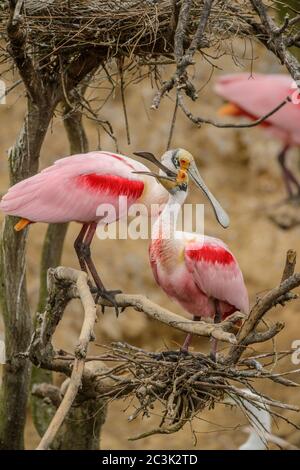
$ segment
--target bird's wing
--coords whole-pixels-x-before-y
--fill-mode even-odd
[[[246,73],[241,74],[225,75],[220,77],[217,81],[215,87],[215,91],[221,96],[227,100],[236,104],[246,111],[256,117],[262,116],[271,110],[293,92],[292,83],[292,78],[287,75],[278,74],[274,75],[254,74],[253,78]],[[277,116],[277,112],[267,120],[270,122]]]
[[[157,269],[157,259],[155,255],[155,247],[157,243],[156,239],[154,242],[153,240],[149,246],[149,258],[150,264],[153,274],[155,280],[158,285],[159,285],[159,279]]]
[[[185,262],[188,269],[194,277],[195,282],[201,290],[209,297],[217,299],[226,302],[234,307],[244,313],[248,313],[249,309],[249,303],[247,291],[244,282],[242,273],[235,258],[223,242],[219,240],[206,237],[205,242],[192,242],[188,244],[185,250]]]
[[[140,176],[132,173],[134,171],[148,169],[143,165],[122,155],[105,152],[91,152],[86,154],[82,154],[64,158],[37,174],[11,187],[8,192],[1,200],[0,207],[5,213],[22,217],[32,221],[55,222],[62,222],[74,220],[81,221],[88,221],[95,220],[97,208],[100,204],[116,204],[120,195],[127,197],[129,204],[140,198],[144,188],[144,184]]]
[[[290,76],[282,74],[276,74],[272,75],[266,74],[255,74],[252,78],[246,73],[236,74],[224,75],[217,80],[215,87],[215,91],[221,96],[227,100],[237,105],[243,110],[254,118],[259,118],[268,113],[283,101],[286,97],[295,93],[295,85],[293,88],[293,81]],[[284,139],[286,134],[292,137],[294,143],[300,144],[300,103],[286,103],[282,108],[267,119],[267,123],[276,126],[278,136]]]

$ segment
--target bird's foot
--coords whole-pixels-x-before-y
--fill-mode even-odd
[[[187,356],[189,353],[189,348],[187,347],[182,346],[179,351],[181,355]]]
[[[95,299],[95,303],[97,304],[99,300],[100,296],[103,300],[106,300],[113,307],[114,307],[116,314],[117,318],[119,315],[119,309],[120,309],[118,305],[115,297],[116,295],[121,293],[123,291],[119,290],[115,290],[97,289],[97,291]],[[105,305],[101,305],[102,314],[103,313],[105,312]]]
[[[211,351],[209,356],[212,361],[216,363],[217,361],[217,353],[212,351]]]

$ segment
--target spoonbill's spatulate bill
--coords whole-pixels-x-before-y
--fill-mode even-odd
[[[243,116],[255,120],[267,114],[284,100],[287,96],[291,96],[292,101],[286,104],[260,124],[268,133],[282,141],[283,148],[278,157],[287,191],[290,196],[299,195],[300,191],[300,184],[298,180],[289,169],[286,164],[286,154],[289,148],[293,146],[300,146],[300,96],[297,92],[297,88],[289,75],[281,74],[255,74],[251,76],[247,73],[241,73],[221,76],[217,81],[215,87],[216,93],[229,102],[219,109],[220,115]]]
[[[176,301],[188,312],[193,315],[194,320],[202,318],[212,318],[216,322],[223,320],[229,315],[238,310],[244,313],[248,313],[249,307],[248,294],[244,283],[243,276],[236,259],[226,245],[219,239],[195,233],[176,231],[176,222],[179,211],[186,198],[188,190],[188,173],[186,169],[178,170],[177,179],[171,184],[163,179],[157,178],[163,186],[167,188],[170,194],[167,205],[154,224],[152,232],[152,240],[149,250],[150,261],[154,277],[157,283],[166,293],[172,299]],[[216,340],[213,341],[211,356],[216,360]],[[191,335],[188,335],[182,349],[187,350],[191,340]]]
[[[20,221],[16,224],[15,229],[20,231],[33,222],[60,223],[75,221],[81,223],[82,227],[74,245],[79,261],[82,270],[91,273],[100,295],[116,305],[114,298],[114,291],[107,291],[104,286],[92,261],[90,247],[97,227],[104,215],[99,216],[99,207],[104,204],[110,204],[115,210],[114,216],[109,220],[105,219],[105,224],[113,222],[125,216],[131,205],[136,202],[143,203],[148,209],[151,214],[151,204],[161,205],[168,200],[168,192],[154,179],[145,174],[137,174],[149,172],[148,168],[139,162],[126,156],[104,151],[96,151],[85,154],[75,155],[61,159],[39,173],[11,187],[0,203],[0,208],[5,214],[21,217]],[[159,163],[161,173],[175,174],[185,153],[182,149],[177,149],[166,152]],[[218,219],[223,226],[227,226],[229,222],[228,217],[216,200],[211,201]],[[206,193],[203,181],[198,178],[197,169],[192,157],[190,154],[189,165],[193,172],[196,184]],[[127,198],[127,205],[119,205],[120,196]]]

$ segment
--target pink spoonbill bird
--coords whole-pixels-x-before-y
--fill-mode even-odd
[[[282,141],[283,147],[278,156],[278,161],[281,167],[284,181],[289,196],[300,195],[300,184],[286,164],[286,155],[289,148],[293,146],[300,146],[300,102],[297,89],[293,84],[293,80],[290,76],[283,74],[255,74],[252,78],[246,73],[223,75],[217,81],[215,87],[216,93],[229,102],[219,109],[219,115],[238,116],[243,116],[251,119],[256,120],[265,115],[273,109],[288,96],[293,95],[294,98],[260,124],[267,132]]]
[[[95,283],[99,295],[112,303],[118,312],[114,295],[117,291],[109,291],[105,289],[92,259],[90,246],[97,227],[103,217],[99,215],[99,208],[103,204],[109,204],[115,209],[114,216],[109,220],[105,219],[105,224],[113,222],[125,216],[128,209],[135,202],[143,203],[148,209],[153,204],[161,204],[167,201],[168,193],[156,180],[146,175],[137,174],[134,172],[149,172],[148,168],[141,163],[126,156],[104,151],[96,151],[85,154],[80,154],[60,159],[52,165],[39,173],[12,186],[3,197],[0,203],[0,209],[6,214],[22,218],[14,227],[18,232],[34,222],[59,223],[75,221],[83,225],[75,241],[74,246],[82,270],[90,273]],[[180,165],[182,149],[167,151],[159,162],[150,152],[137,152],[137,154],[155,163],[163,174],[170,175],[175,175]],[[217,200],[210,194],[197,169],[195,162],[191,161],[189,172],[196,185],[209,197],[218,220],[225,228],[229,223],[228,216],[223,210]],[[127,205],[119,205],[120,196],[126,197]]]
[[[190,155],[186,152],[183,167],[177,171],[177,177],[169,179],[162,178],[156,174],[156,178],[169,191],[169,201],[153,225],[152,230],[152,239],[149,249],[150,261],[154,277],[157,283],[171,299],[175,300],[185,310],[193,316],[193,320],[211,318],[217,323],[236,311],[247,314],[249,309],[248,294],[244,283],[243,276],[236,259],[226,245],[219,239],[195,233],[176,231],[176,221],[181,207],[187,197],[188,189],[188,171]],[[188,334],[182,348],[187,352],[192,336]],[[216,355],[216,340],[213,340],[211,356],[215,361]]]

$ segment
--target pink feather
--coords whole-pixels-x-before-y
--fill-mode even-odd
[[[252,78],[248,73],[243,73],[221,76],[217,81],[215,88],[216,93],[228,101],[237,105],[243,111],[256,119],[266,114],[273,109],[288,96],[292,95],[296,90],[292,87],[293,81],[290,76],[282,74],[267,75],[261,74],[254,74]],[[270,125],[267,130],[287,144],[294,145],[300,145],[300,104],[292,103],[288,103],[266,120]]]
[[[179,244],[175,241],[153,240],[150,246],[150,261],[153,273],[156,281],[166,293],[170,297],[178,303],[187,311],[194,316],[214,318],[215,314],[214,300],[218,300],[223,318],[238,310],[247,314],[249,310],[249,300],[242,273],[234,256],[223,242],[215,238],[205,236],[198,241],[191,241],[184,239]],[[182,248],[184,256],[181,261],[168,266],[168,257],[178,259],[178,253]]]
[[[140,197],[144,189],[144,181],[139,175],[133,174],[133,171],[148,171],[144,165],[127,157],[107,152],[91,152],[86,154],[75,155],[58,160],[51,166],[37,174],[11,187],[0,203],[0,209],[7,214],[22,217],[34,222],[40,222],[55,223],[72,221],[85,222],[97,221],[97,209],[100,204],[112,204],[117,211],[119,207],[119,196],[127,196],[128,207]],[[125,214],[117,212],[117,219]]]

